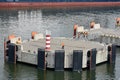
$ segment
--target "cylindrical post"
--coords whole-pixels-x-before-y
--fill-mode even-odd
[[[16,64],[16,45],[12,43],[9,43],[8,48],[8,62]]]
[[[83,51],[81,50],[73,50],[73,71],[82,71],[82,63],[83,55]]]
[[[65,51],[63,50],[55,50],[55,71],[64,71],[64,59]]]
[[[76,38],[76,33],[78,25],[76,25],[75,23],[74,28],[73,38]]]
[[[50,38],[51,40],[50,34],[47,34],[46,37],[46,50],[50,50]]]
[[[115,63],[116,57],[116,45],[114,44],[110,45],[112,46],[108,46],[108,63]]]
[[[97,50],[96,49],[92,49],[88,51],[87,54],[87,67],[90,71],[91,70],[95,69],[96,65],[96,56]]]
[[[91,68],[90,67],[91,55],[90,49],[87,53],[87,69]]]
[[[37,65],[39,66],[37,67],[43,70],[47,70],[46,69],[45,56],[45,49],[42,49],[38,48],[38,60],[37,58],[38,62]]]
[[[112,62],[111,61],[111,53],[112,49],[111,46],[108,46],[108,63]]]
[[[114,44],[112,44],[112,63],[115,63],[116,57],[116,45]]]

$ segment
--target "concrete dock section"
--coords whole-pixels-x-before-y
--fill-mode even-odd
[[[119,28],[113,29],[100,28],[100,29],[91,30],[87,33],[89,33],[88,37],[89,36],[88,38],[91,40],[96,40],[102,43],[112,44],[113,42],[113,44],[118,43],[120,42],[120,29]]]
[[[92,41],[82,40],[74,38],[56,37],[52,37],[51,39],[50,35],[46,35],[44,38],[42,34],[38,34],[36,37],[32,37],[33,39],[26,40],[22,41],[21,38],[22,37],[16,37],[10,40],[9,46],[8,49],[5,49],[5,54],[4,52],[5,58],[5,62],[6,60],[7,62],[6,57],[8,58],[8,62],[16,63],[18,61],[24,63],[35,65],[36,65],[41,69],[46,70],[46,68],[50,68],[55,70],[56,71],[62,71],[65,69],[73,69],[73,71],[80,71],[84,68],[91,69],[89,70],[95,69],[96,65],[104,62],[109,61],[109,63],[114,63],[115,61],[115,53],[116,45],[114,45],[114,46],[110,44],[110,45],[98,42]],[[4,44],[4,48],[6,48],[8,45],[8,43],[6,47]],[[13,45],[14,43],[14,47]],[[109,46],[109,50],[108,48]],[[12,36],[13,38],[13,35]],[[112,51],[113,50],[115,51]]]
[[[117,27],[113,29],[107,28],[102,28],[101,29],[100,24],[94,24],[94,27],[89,29],[84,29],[84,27],[83,26],[79,26],[77,27],[77,31],[76,35],[77,33],[76,38],[78,38],[83,39],[91,41],[96,41],[101,43],[112,44],[119,43],[120,41],[120,27]]]
[[[46,54],[45,59],[45,63],[47,68],[55,68],[56,65],[55,62],[58,53],[55,52],[58,50],[60,51],[64,51],[64,55],[61,59],[63,58],[64,60],[64,68],[73,68],[73,65],[75,69],[76,67],[72,64],[78,64],[73,62],[75,62],[76,62],[73,55],[74,54],[75,56],[75,54],[81,57],[77,57],[82,61],[82,68],[86,68],[88,67],[88,63],[90,66],[90,63],[92,64],[91,62],[89,63],[88,62],[89,61],[91,60],[89,55],[93,56],[92,55],[92,49],[95,49],[96,51],[94,58],[95,58],[95,62],[94,65],[104,62],[108,61],[107,60],[107,56],[108,52],[107,49],[107,45],[102,44],[98,42],[87,41],[83,40],[77,40],[69,38],[65,38],[59,37],[61,38],[51,38],[50,43],[50,48],[51,49],[47,50],[45,48],[46,44],[46,40],[45,38],[37,40],[33,40],[27,41],[23,43],[20,45],[18,45],[19,49],[16,53],[18,56],[18,61],[27,63],[37,65],[38,61],[37,62],[38,48],[45,49],[45,56]],[[61,43],[64,43],[64,47],[63,49]],[[79,50],[77,52],[79,53],[73,53],[76,52],[75,50]],[[58,56],[57,60],[59,58]],[[80,63],[79,60],[78,63]],[[80,54],[79,52],[80,50]],[[56,54],[56,58],[55,56]],[[72,60],[74,59],[74,61]],[[80,69],[79,67],[78,69]]]

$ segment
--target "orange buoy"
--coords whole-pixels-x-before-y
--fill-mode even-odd
[[[90,28],[94,28],[95,22],[93,21],[91,22],[90,23]]]
[[[64,42],[61,43],[62,49],[64,49]]]
[[[39,33],[35,32],[34,30],[31,34],[31,38],[34,39],[34,36]]]
[[[78,25],[76,23],[73,28],[74,28],[73,38],[76,38],[76,32]]]
[[[116,18],[116,24],[117,26],[120,25],[120,18]]]
[[[13,33],[12,35],[10,35],[8,36],[8,40],[10,40],[16,37],[15,36]]]

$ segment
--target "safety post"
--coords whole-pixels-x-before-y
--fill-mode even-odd
[[[50,49],[50,45],[51,33],[50,31],[46,30],[46,48],[45,48],[48,52]]]

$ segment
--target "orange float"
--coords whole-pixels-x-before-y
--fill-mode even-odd
[[[10,40],[16,37],[15,36],[13,33],[12,35],[10,35],[8,36],[8,40]]]
[[[90,28],[94,28],[95,22],[93,21],[91,22],[90,23]]]
[[[31,34],[31,38],[34,39],[34,36],[39,33],[35,32],[34,30]]]

